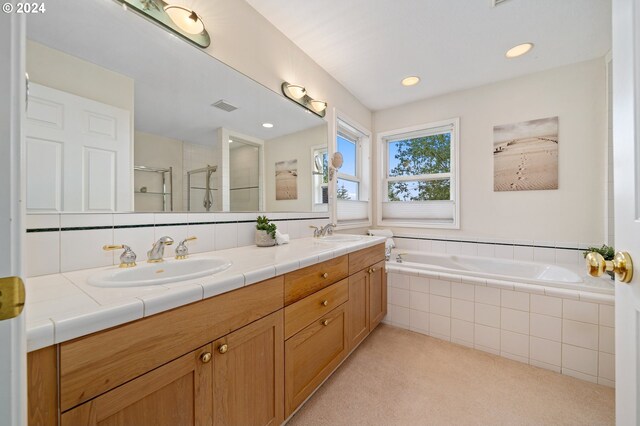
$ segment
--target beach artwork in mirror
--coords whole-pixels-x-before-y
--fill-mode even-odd
[[[25,139],[28,213],[75,212],[206,212],[237,211],[296,212],[327,211],[327,125],[325,121],[215,59],[207,53],[113,2],[97,0],[66,0],[44,14],[28,16],[26,63],[30,79],[29,105],[25,127]],[[295,196],[279,197],[276,164],[296,158]]]

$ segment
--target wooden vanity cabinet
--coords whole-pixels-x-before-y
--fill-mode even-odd
[[[370,273],[368,269],[367,271],[369,274],[369,298],[369,329],[372,330],[380,323],[387,313],[387,276],[385,272],[385,261],[381,261],[371,266]]]
[[[114,426],[145,425],[164,426],[187,425],[210,425],[212,421],[212,381],[213,377],[212,362],[212,345],[209,344],[166,364],[62,414],[61,419],[61,426]]]
[[[363,257],[358,253],[355,263],[350,260],[350,269],[365,266],[362,270],[351,274],[349,278],[349,297],[348,308],[349,316],[348,325],[349,351],[355,349],[381,321],[387,313],[387,288],[384,255],[384,248],[376,246],[369,249],[369,262],[373,261],[376,263],[366,263]]]
[[[160,425],[279,425],[301,405],[383,318],[386,312],[386,277],[384,269],[384,245],[380,244],[211,298],[30,353],[28,359],[29,425],[91,426]]]
[[[213,424],[221,426],[232,425],[263,426],[281,424],[284,420],[284,348],[283,311],[281,310],[240,329],[214,342],[213,365]]]
[[[346,302],[319,319],[315,321],[285,342],[285,413],[287,418],[301,403],[338,367],[348,352]]]

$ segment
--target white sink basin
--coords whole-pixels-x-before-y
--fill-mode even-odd
[[[101,271],[89,277],[87,284],[98,287],[130,287],[159,285],[174,282],[198,278],[215,274],[228,269],[232,263],[226,259],[218,258],[203,258],[199,259],[170,260],[159,263],[141,263],[136,267],[125,269],[115,268]]]
[[[361,236],[355,235],[335,234],[337,235],[332,235],[318,238],[318,241],[323,242],[329,242],[333,243],[344,242],[352,242],[361,240],[362,238]]]

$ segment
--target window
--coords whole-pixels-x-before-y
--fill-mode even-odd
[[[313,169],[312,174],[312,185],[313,191],[312,204],[312,211],[327,211],[328,201],[328,153],[326,145],[313,146],[311,152]]]
[[[335,192],[336,200],[336,208],[335,212],[336,222],[342,228],[361,226],[369,226],[371,222],[371,216],[369,200],[370,188],[370,177],[371,171],[369,163],[370,159],[370,135],[368,131],[362,130],[359,126],[353,125],[339,117],[337,121],[336,148],[343,156],[343,166],[337,171]]]
[[[337,175],[337,198],[341,200],[360,200],[359,187],[360,181],[359,174],[360,170],[358,165],[360,158],[359,142],[357,137],[347,135],[344,131],[339,131],[337,138],[337,149],[343,156],[344,162]]]
[[[458,228],[459,209],[458,204],[457,148],[458,140],[457,134],[459,119],[445,121],[379,134],[380,148],[382,155],[382,174],[380,216],[380,224],[400,226],[416,226]]]

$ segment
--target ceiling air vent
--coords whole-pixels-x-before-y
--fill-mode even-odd
[[[237,108],[237,107],[221,99],[222,100],[217,101],[211,105],[226,112],[231,112],[239,108]]]
[[[491,6],[494,7],[495,7],[507,1],[508,0],[490,0]]]

